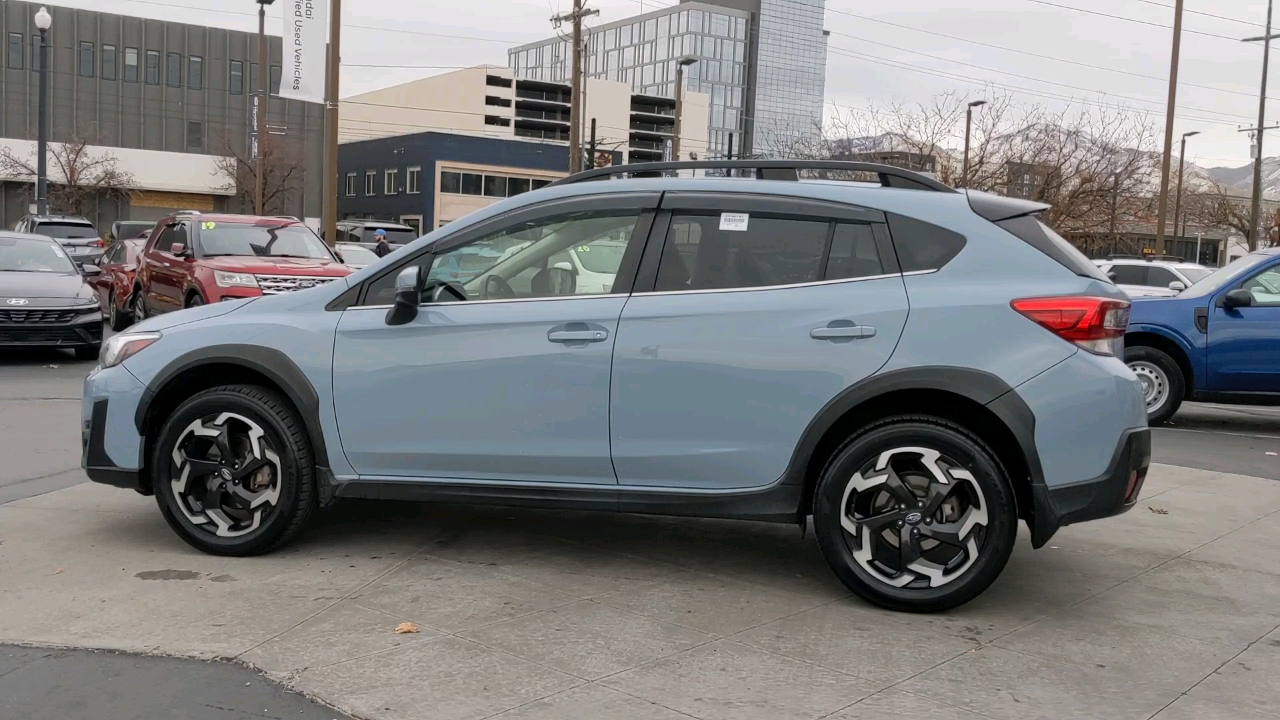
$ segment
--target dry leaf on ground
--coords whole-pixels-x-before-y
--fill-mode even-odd
[[[417,625],[411,622],[404,622],[395,627],[395,634],[401,634],[418,633],[419,629]]]
[[[1148,506],[1150,511],[1155,514],[1166,515],[1170,513],[1167,509]]]

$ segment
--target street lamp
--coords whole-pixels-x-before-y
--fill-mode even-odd
[[[1183,190],[1183,183],[1185,163],[1186,141],[1188,137],[1194,136],[1200,134],[1200,131],[1191,131],[1182,134],[1180,144],[1178,183],[1174,213],[1174,228],[1175,236],[1179,236],[1178,227],[1180,209]],[[1198,255],[1196,262],[1199,262]]]
[[[672,159],[678,161],[680,157],[680,140],[682,120],[683,86],[684,68],[698,62],[698,57],[687,55],[676,59],[675,92],[675,116],[672,145]]]
[[[966,110],[966,120],[964,144],[963,159],[962,182],[964,187],[968,187],[969,177],[969,154],[971,127],[973,108],[981,106],[988,102],[984,100],[978,100],[968,103]]]
[[[269,79],[269,68],[267,64],[267,39],[265,33],[265,7],[272,4],[275,0],[255,0],[259,6],[258,17],[259,21],[258,34],[258,85],[253,111],[255,128],[254,133],[253,150],[255,169],[255,214],[264,215],[263,166],[263,159],[266,130],[266,114],[268,105],[267,86]]]
[[[36,198],[37,214],[46,215],[48,211],[47,204],[47,176],[48,78],[48,34],[52,21],[52,16],[45,7],[41,7],[34,16],[34,23],[39,31],[40,45],[38,57],[39,66],[38,143]]]

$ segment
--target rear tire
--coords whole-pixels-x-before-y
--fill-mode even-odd
[[[253,385],[229,385],[200,392],[179,406],[164,423],[156,439],[150,467],[157,502],[167,522],[185,542],[206,553],[228,556],[248,556],[269,553],[296,538],[317,509],[313,451],[301,420],[287,402],[274,392]]]
[[[937,612],[960,606],[981,594],[1000,575],[1012,552],[1017,522],[1014,496],[1004,469],[984,441],[953,422],[930,416],[899,416],[876,422],[853,435],[837,450],[822,473],[814,496],[814,526],[819,545],[834,573],[859,597],[888,609],[909,612]]]
[[[120,309],[117,302],[114,293],[113,289],[108,296],[108,322],[109,326],[112,330],[117,332],[125,330],[131,324],[132,319],[129,313]]]
[[[200,306],[205,304],[203,297],[197,292],[193,292],[188,298],[185,305],[186,308],[191,308]]]
[[[146,320],[149,316],[146,310],[144,291],[141,287],[137,287],[131,295],[132,305],[132,315],[136,323]]]
[[[1181,369],[1175,360],[1163,351],[1149,346],[1134,346],[1125,349],[1125,362],[1138,378],[1142,384],[1149,425],[1158,425],[1164,423],[1176,413],[1185,398],[1185,378]]]

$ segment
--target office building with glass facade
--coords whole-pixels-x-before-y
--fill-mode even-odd
[[[635,17],[590,28],[586,41],[585,75],[589,78],[603,78],[629,84],[635,93],[674,99],[677,59],[688,55],[698,61],[685,69],[685,91],[706,93],[710,100],[706,148],[710,158],[751,153],[767,155],[782,135],[813,133],[820,126],[825,79],[826,34],[822,28],[825,0],[691,0]],[[510,49],[508,63],[518,78],[569,83],[571,60],[570,43],[560,37]]]

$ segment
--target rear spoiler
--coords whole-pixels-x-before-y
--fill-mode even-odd
[[[1033,201],[1007,197],[976,190],[965,190],[972,210],[980,216],[994,223],[1013,218],[1041,213],[1051,208],[1050,205]]]

